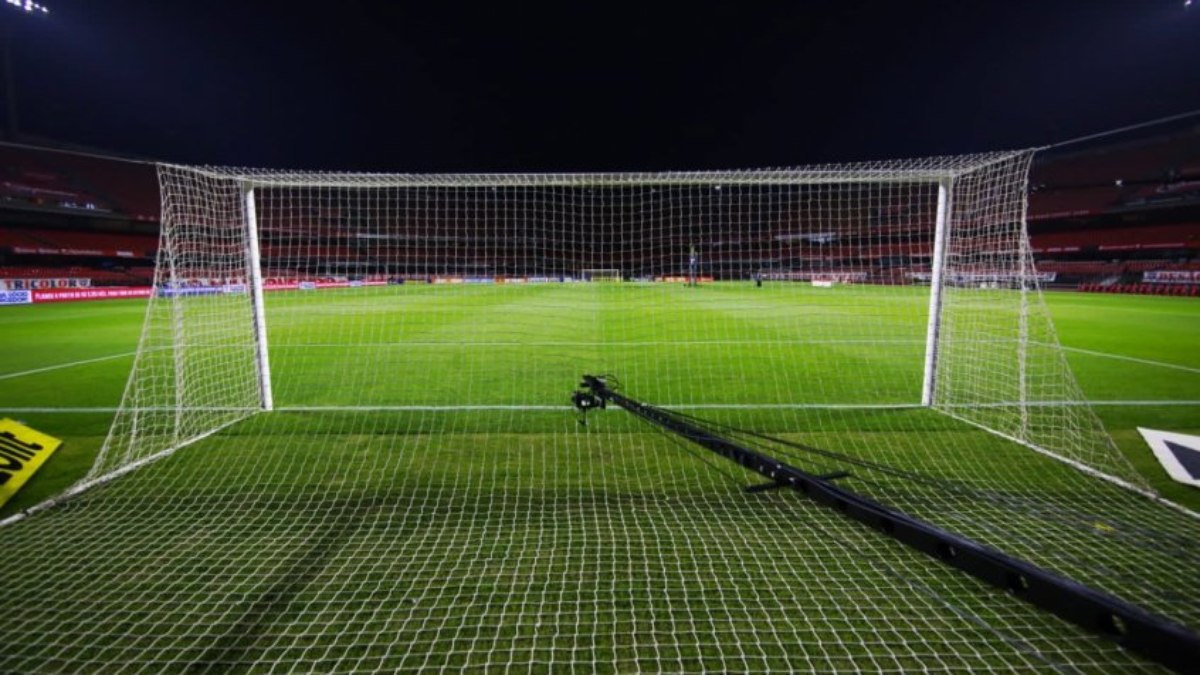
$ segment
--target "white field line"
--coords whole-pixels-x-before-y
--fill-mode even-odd
[[[376,348],[445,347],[649,347],[699,346],[710,345],[742,345],[746,346],[765,345],[842,344],[923,344],[923,340],[916,338],[833,340],[689,340],[667,341],[447,341],[380,342],[372,343],[310,343],[272,344],[271,349],[312,348]]]
[[[483,404],[474,405],[410,405],[346,406],[277,406],[274,411],[287,412],[434,412],[505,411],[561,411],[572,410],[573,406],[565,405],[539,404],[521,405]]]
[[[10,408],[0,408],[0,413],[9,414],[33,413],[42,414],[68,414],[91,413],[115,413],[119,409],[115,407],[12,407]]]
[[[424,406],[407,406],[277,406],[276,411],[293,412],[315,412],[362,411],[403,412],[416,411],[420,412],[491,411],[565,411],[574,410],[573,406],[567,405],[464,405]],[[923,407],[919,404],[652,404],[657,407],[681,410],[691,409],[696,410],[744,409],[748,410],[797,409],[899,409]]]
[[[1133,407],[1174,406],[1191,406],[1200,405],[1200,400],[1165,400],[1143,399],[1141,400],[1095,400],[1073,401],[1028,401],[1024,402],[1016,401],[975,404],[937,404],[938,408],[961,409],[973,409],[1011,407],[1019,407],[1023,405],[1029,407],[1080,406],[1103,406],[1110,407],[1129,406]]]
[[[274,412],[436,412],[503,411],[571,411],[574,407],[567,405],[539,404],[517,405],[480,404],[476,405],[449,405],[277,406]],[[869,404],[651,404],[659,407],[677,410],[792,410],[815,409],[855,410],[905,410],[925,407],[918,403]],[[1164,406],[1200,406],[1200,400],[1099,400],[1095,401],[1042,401],[1024,402],[1026,406],[1042,407],[1059,406],[1147,407]],[[0,407],[0,413],[43,413],[47,414],[66,413],[115,413],[122,409],[115,407]],[[985,404],[939,405],[941,409],[974,409],[1008,407],[1019,407],[1022,403],[1015,401]],[[175,412],[175,407],[124,408],[124,412]],[[221,408],[204,408],[204,410],[224,412],[235,411],[257,412],[259,408]]]
[[[448,412],[477,410],[488,411],[511,410],[515,411],[564,410],[574,410],[571,405],[533,404],[469,404],[465,405],[389,405],[367,406],[280,406],[275,409],[286,412],[357,411],[415,411]],[[647,405],[676,410],[767,410],[816,409],[873,410],[904,409],[914,409],[926,407],[919,403],[848,404],[828,403],[707,403],[688,404],[652,402]],[[1200,405],[1200,400],[1110,400],[1106,401],[1028,401],[1023,404],[1019,401],[978,404],[943,405],[938,407],[970,409],[1029,406],[1036,407],[1071,406],[1157,406],[1162,405],[1177,406]]]
[[[63,369],[110,360],[128,357],[136,355],[136,351],[123,353],[88,359],[54,365],[30,370],[6,373],[0,374],[0,380],[9,379]]]
[[[1121,355],[1098,351],[1063,346],[1062,349],[1065,351],[1136,363],[1200,374],[1200,368],[1153,360]]]

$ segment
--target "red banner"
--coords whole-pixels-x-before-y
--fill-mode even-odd
[[[33,303],[82,301],[91,300],[139,298],[150,298],[154,289],[150,287],[100,287],[102,288],[52,289],[36,289],[32,291]]]

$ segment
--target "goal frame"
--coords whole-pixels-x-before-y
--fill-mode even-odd
[[[610,277],[601,280],[605,282],[619,282],[623,281],[622,271],[618,268],[588,268],[579,270],[580,277],[582,281],[590,282],[595,281],[594,277],[599,276]]]
[[[909,160],[767,170],[637,173],[545,174],[370,174],[280,171],[159,164],[165,214],[155,286],[159,289],[147,310],[142,342],[147,341],[155,302],[167,302],[163,311],[177,323],[182,315],[179,298],[187,280],[176,259],[178,245],[186,256],[189,242],[167,228],[171,216],[168,184],[180,180],[200,181],[202,191],[217,190],[243,221],[233,227],[244,238],[243,268],[223,292],[245,292],[249,314],[242,319],[251,344],[249,369],[240,393],[193,400],[176,395],[173,406],[145,406],[146,392],[139,389],[137,370],[144,355],[140,348],[115,420],[88,475],[67,492],[45,503],[46,507],[144,466],[258,413],[277,410],[272,377],[269,331],[264,303],[266,274],[260,242],[260,209],[263,190],[347,190],[358,193],[375,189],[473,188],[490,192],[511,188],[590,189],[642,187],[694,189],[721,186],[763,187],[896,185],[923,186],[937,191],[933,226],[927,318],[919,400],[865,406],[900,409],[925,408],[1024,447],[1200,519],[1199,515],[1156,494],[1123,458],[1094,413],[1087,406],[1060,349],[1055,353],[1068,395],[1053,405],[1084,406],[1078,418],[1093,431],[1071,431],[1071,439],[1041,438],[1045,431],[1029,421],[1047,402],[1029,394],[1034,384],[1023,372],[1034,345],[1043,359],[1059,343],[1042,301],[1028,241],[1026,189],[1029,163],[1037,149]],[[1019,347],[1008,356],[1020,371],[1009,384],[1010,398],[992,401],[993,392],[973,392],[970,402],[940,399],[946,341],[947,284],[953,274],[972,275],[949,265],[950,247],[975,240],[955,230],[958,217],[971,222],[969,208],[955,203],[958,191],[976,199],[981,187],[991,184],[993,172],[1007,177],[1004,223],[1008,258],[997,259],[1004,281],[995,292],[1019,294]],[[144,428],[140,415],[173,415],[172,429],[142,446],[122,435]],[[1059,444],[1087,442],[1100,454],[1077,459],[1075,445],[1058,452]],[[979,412],[992,409],[1016,409],[999,423]],[[190,410],[214,413],[211,420],[198,424],[183,413]],[[176,363],[176,389],[189,372]],[[187,349],[179,327],[174,327],[173,342]],[[1028,321],[1036,309],[1040,332],[1035,335]],[[1116,465],[1094,464],[1100,457],[1115,457]],[[8,520],[19,520],[40,506]]]
[[[937,186],[936,216],[931,261],[931,272],[921,397],[920,405],[927,408],[935,406],[939,343],[943,315],[944,271],[954,178],[950,176],[934,176],[923,181]],[[269,343],[263,295],[263,272],[259,245],[257,213],[255,195],[255,181],[246,181],[243,188],[248,242],[247,251],[247,278],[252,303],[257,375],[261,408],[264,412],[274,410],[274,403],[271,377]],[[615,282],[623,281],[620,268],[589,268],[579,270],[580,281],[591,282],[590,276],[599,273],[613,273]],[[858,181],[863,183],[878,182],[891,182],[884,179]],[[905,182],[921,183],[921,180],[905,179]],[[1024,294],[1026,284],[1022,282],[1020,291]]]

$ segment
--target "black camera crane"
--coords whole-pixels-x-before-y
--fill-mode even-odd
[[[584,416],[590,409],[606,408],[609,403],[768,478],[770,483],[748,487],[749,491],[786,487],[915,549],[1096,634],[1097,633],[1146,658],[1180,672],[1193,672],[1200,662],[1200,638],[1189,629],[1122,600],[909,515],[834,484],[834,480],[850,475],[846,472],[818,475],[809,473],[699,426],[695,420],[618,394],[612,376],[584,375],[579,390],[572,395],[574,405]]]

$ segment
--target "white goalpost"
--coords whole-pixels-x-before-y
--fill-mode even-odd
[[[949,221],[949,197],[952,185],[946,180],[939,183],[937,187],[937,203],[935,217],[933,246],[930,255],[930,266],[931,270],[928,315],[928,325],[926,333],[925,353],[921,400],[923,406],[932,406],[934,402],[937,365],[938,341],[942,315],[943,278],[946,251],[947,225]]]
[[[1194,628],[1200,619],[1188,579],[1200,557],[1179,533],[1200,534],[1194,515],[1159,499],[1117,448],[1081,394],[1049,318],[1028,243],[1025,195],[1032,150],[900,161],[731,172],[422,175],[331,173],[161,165],[162,232],[155,288],[122,404],[87,476],[61,497],[6,521],[0,532],[17,590],[1,602],[0,638],[17,647],[0,656],[0,670],[16,672],[127,668],[333,671],[496,670],[529,672],[1121,669],[1145,667],[1141,658],[989,587],[782,491],[764,492],[749,471],[713,463],[615,409],[576,414],[568,397],[585,373],[605,375],[628,395],[768,445],[770,454],[923,520]]]
[[[250,187],[245,194],[245,217],[247,240],[247,280],[253,314],[256,371],[259,383],[260,399],[263,410],[270,411],[274,407],[271,383],[270,366],[263,293],[263,279],[254,190]]]

